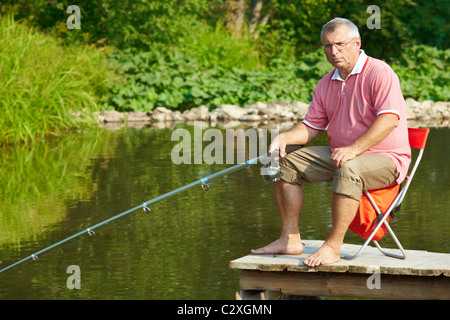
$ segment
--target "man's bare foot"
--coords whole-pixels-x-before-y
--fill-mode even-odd
[[[315,267],[321,265],[330,264],[338,262],[340,259],[340,251],[336,250],[332,245],[326,242],[324,242],[322,246],[313,254],[308,257],[303,263],[308,266],[311,267]]]
[[[290,235],[289,240],[285,240],[281,238],[278,239],[266,246],[255,250],[252,249],[251,252],[253,254],[278,254],[301,255],[303,252],[303,246],[299,235]]]

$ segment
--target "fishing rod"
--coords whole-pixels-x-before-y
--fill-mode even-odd
[[[276,153],[272,152],[246,161],[234,166],[212,174],[186,185],[144,202],[140,205],[123,212],[96,224],[77,233],[67,238],[55,243],[20,260],[0,270],[1,273],[22,263],[29,260],[37,260],[39,255],[58,246],[86,233],[90,236],[95,236],[95,229],[99,227],[135,211],[142,209],[148,214],[152,211],[148,206],[162,200],[169,198],[194,187],[200,185],[204,191],[209,191],[209,186],[207,182],[223,176],[227,174],[232,173],[255,164],[262,159],[266,159],[274,157]],[[262,176],[264,181],[267,183],[277,182],[284,173],[282,169],[277,164],[272,166],[272,160],[270,165],[265,163],[262,169],[264,173]],[[289,153],[302,147],[302,145],[288,145],[286,148],[286,153]]]

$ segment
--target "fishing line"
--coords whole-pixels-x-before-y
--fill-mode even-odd
[[[33,254],[32,254],[26,258],[19,261],[1,270],[0,269],[0,273],[4,272],[13,271],[11,270],[15,265],[22,264],[25,266],[35,261],[43,260],[43,257],[47,257],[53,253],[48,251],[57,246],[55,244]],[[117,221],[112,222],[105,226],[101,230],[101,234],[104,235],[106,231],[110,229],[115,228],[126,223],[131,223],[135,218],[135,216],[127,216]],[[84,237],[78,238],[79,242],[69,242],[68,240],[74,239],[76,235],[74,235],[62,241],[58,241],[59,244],[56,249],[58,249],[63,252],[65,248],[72,246],[72,248],[80,244],[82,240],[91,237],[82,238]],[[88,229],[84,229],[86,232],[85,236],[89,235]],[[98,236],[95,231],[91,236]]]
[[[73,239],[86,234],[92,237],[96,234],[95,230],[100,227],[138,210],[143,210],[146,214],[151,214],[151,209],[149,206],[159,201],[169,198],[194,187],[200,185],[203,191],[207,191],[210,189],[208,182],[228,174],[250,166],[256,164],[261,160],[271,158],[272,154],[267,154],[244,162],[234,166],[212,174],[174,190],[142,203],[142,204],[102,221],[77,233],[36,252],[27,257],[20,260],[0,270],[0,274],[18,265],[30,260],[36,260],[44,253],[54,248],[62,245]],[[270,183],[276,181],[283,174],[282,169],[266,165],[267,173],[263,175],[263,180]],[[286,146],[286,153],[288,153],[303,147],[299,145],[292,145],[290,146]]]
[[[264,156],[260,156],[260,157],[247,161],[200,179],[196,181],[174,190],[147,201],[137,206],[98,223],[53,244],[26,257],[0,270],[0,273],[4,272],[26,261],[38,259],[40,255],[73,239],[86,234],[90,236],[95,236],[97,228],[120,218],[138,210],[143,210],[147,215],[151,213],[150,205],[167,198],[177,195],[177,194],[194,187],[200,185],[204,191],[208,191],[209,187],[208,182],[212,180],[220,177],[226,174],[231,173],[257,163],[257,161]]]

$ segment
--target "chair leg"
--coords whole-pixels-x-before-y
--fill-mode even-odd
[[[356,254],[352,255],[341,255],[342,258],[349,260],[351,260],[355,258],[366,248],[368,244],[373,238],[376,233],[383,223],[384,224],[399,248],[402,253],[402,256],[384,251],[382,249],[379,245],[375,240],[373,241],[381,252],[387,256],[388,256],[400,259],[406,259],[406,255],[404,250],[398,239],[386,220],[395,206],[398,202],[398,199],[401,194],[398,195],[389,208],[383,215],[377,205],[373,199],[368,191],[364,190],[367,196],[379,215],[382,214],[382,219],[376,225],[371,235],[367,239],[363,245]]]
[[[384,222],[386,226],[388,231],[394,240],[402,254],[402,255],[395,254],[388,252],[384,251],[378,243],[377,241],[373,240],[373,241],[378,249],[385,255],[391,257],[399,259],[406,259],[406,254],[401,244],[395,234],[386,221],[382,221]],[[365,242],[359,250],[353,255],[341,254],[341,258],[348,260],[352,260],[359,256],[373,238],[375,231]]]
[[[406,259],[406,255],[403,249],[404,248],[399,248],[402,253],[402,255],[399,255],[391,253],[384,251],[378,243],[377,241],[373,241],[378,249],[385,255],[391,257],[399,259]]]
[[[395,254],[384,251],[378,243],[377,241],[373,241],[377,247],[384,255],[395,258],[402,259],[406,259],[406,254],[401,244],[397,238],[395,234],[387,222],[384,222],[388,230],[388,231],[394,240],[402,254],[402,255]]]
[[[368,243],[371,241],[372,237],[369,237],[362,246],[354,255],[342,254],[341,253],[341,258],[348,260],[352,260],[354,259],[361,254],[363,250],[367,247]]]

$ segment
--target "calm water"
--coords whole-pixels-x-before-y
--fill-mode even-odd
[[[213,181],[207,193],[198,187],[152,205],[150,215],[139,210],[97,229],[94,237],[83,235],[43,254],[35,261],[30,260],[0,274],[0,299],[234,299],[238,286],[239,271],[228,269],[229,261],[247,254],[249,250],[266,244],[278,236],[280,226],[271,186],[261,180],[259,166],[252,166]],[[172,164],[171,149],[179,142],[171,141],[172,129],[139,128],[115,130],[95,130],[71,135],[57,142],[5,150],[0,155],[0,176],[2,183],[0,190],[0,269],[106,219],[160,195],[230,166],[225,164]],[[436,129],[431,131],[425,155],[400,213],[391,223],[404,248],[450,253],[450,169],[448,163],[450,155],[450,128]],[[301,213],[300,224],[303,239],[325,239],[330,229],[330,184],[320,183],[305,187],[305,203]],[[81,289],[67,289],[67,267],[77,265],[81,272]],[[348,232],[345,241],[349,243],[362,243],[358,237]],[[380,243],[387,247],[396,246],[387,238]],[[193,131],[193,127],[181,125],[179,127]],[[326,143],[325,135],[317,143]]]

